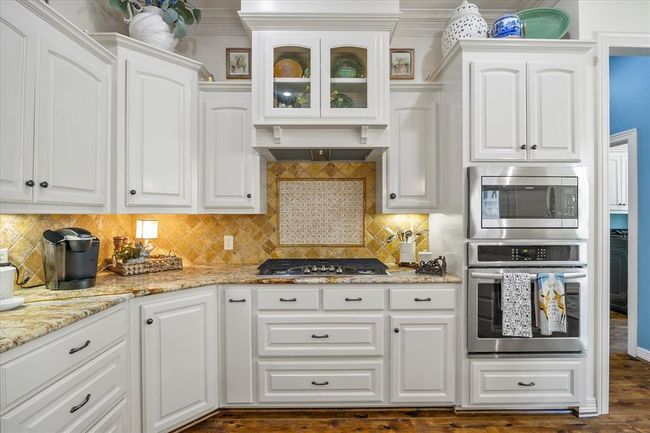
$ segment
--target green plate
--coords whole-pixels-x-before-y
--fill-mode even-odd
[[[565,35],[569,28],[571,20],[568,14],[562,10],[558,9],[544,8],[535,8],[522,11],[516,13],[525,25],[525,38],[530,39],[560,39]]]

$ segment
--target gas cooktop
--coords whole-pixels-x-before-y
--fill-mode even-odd
[[[257,268],[261,275],[311,275],[316,276],[339,275],[376,275],[387,274],[387,266],[377,259],[269,259]]]

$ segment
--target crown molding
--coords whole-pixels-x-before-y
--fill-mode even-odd
[[[158,48],[130,37],[117,33],[91,33],[90,36],[103,46],[112,52],[118,55],[119,48],[124,48],[159,58],[176,64],[196,70],[198,72],[204,70],[203,63],[172,52]]]
[[[199,90],[206,92],[219,92],[230,91],[234,92],[241,91],[251,91],[251,80],[236,80],[234,81],[225,81],[219,82],[199,81]]]
[[[402,14],[395,30],[395,36],[416,37],[423,37],[435,35],[441,35],[444,31],[455,9],[412,8],[413,9],[402,9]],[[481,11],[481,14],[489,24],[509,11],[504,9]]]
[[[247,31],[285,31],[289,30],[304,31],[326,31],[330,30],[349,31],[384,31],[393,32],[401,14],[378,14],[366,13],[362,14],[320,13],[316,14],[310,13],[285,13],[281,14],[260,12],[240,12],[239,15]]]

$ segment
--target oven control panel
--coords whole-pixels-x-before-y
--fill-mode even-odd
[[[550,245],[522,245],[518,244],[512,245],[482,244],[478,244],[476,248],[476,258],[479,263],[502,262],[576,262],[580,261],[580,246],[576,244]]]

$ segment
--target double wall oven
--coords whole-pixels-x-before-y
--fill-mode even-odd
[[[588,288],[587,257],[588,217],[588,185],[585,168],[581,167],[470,167],[469,175],[468,266],[468,350],[469,354],[532,353],[575,353],[584,351],[587,331],[585,318]],[[502,336],[502,281],[504,273],[528,273],[531,281],[532,338]],[[539,272],[559,272],[564,273],[567,332],[555,332],[549,336],[541,336],[536,317],[536,279]]]

